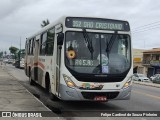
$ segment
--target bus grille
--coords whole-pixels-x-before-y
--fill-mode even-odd
[[[81,92],[84,98],[87,99],[93,99],[97,96],[106,96],[108,100],[109,99],[113,99],[117,97],[119,93],[120,92]]]
[[[102,82],[122,82],[120,81],[124,80],[125,76],[116,76],[112,77],[114,76],[110,77],[111,76],[105,77],[94,77],[96,76],[92,77],[94,76],[88,77],[84,76],[86,77],[81,76],[83,77],[79,76],[75,76],[75,77],[78,81],[89,82],[99,82],[97,83]]]

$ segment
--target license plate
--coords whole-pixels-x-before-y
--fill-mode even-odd
[[[97,96],[93,99],[96,101],[107,101],[107,97],[105,96]]]

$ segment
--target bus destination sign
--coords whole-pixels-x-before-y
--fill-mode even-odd
[[[66,27],[71,28],[80,28],[91,29],[106,30],[110,30],[125,31],[129,31],[130,29],[129,30],[129,26],[128,22],[124,21],[114,20],[109,19],[93,18],[85,18],[77,17],[79,18],[75,17],[77,18],[72,17],[68,17],[67,19],[66,17]]]

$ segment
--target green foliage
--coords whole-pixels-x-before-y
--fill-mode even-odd
[[[3,50],[1,53],[0,51],[0,58],[2,58],[3,54]]]
[[[16,53],[19,49],[13,46],[12,46],[9,48],[10,52],[10,53],[15,54],[16,54]]]
[[[6,57],[7,52],[5,50],[4,53]]]
[[[49,24],[50,24],[49,20],[47,19],[48,20],[43,20],[41,26],[42,27],[44,27],[48,25]]]
[[[18,50],[15,55],[15,59],[17,60],[21,60],[19,59],[24,58],[25,54],[25,49],[20,49],[22,50]]]

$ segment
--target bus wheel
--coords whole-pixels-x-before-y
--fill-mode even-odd
[[[54,101],[58,101],[59,99],[52,93],[51,88],[50,79],[49,74],[46,74],[45,81],[46,87],[46,91],[49,95],[49,98]]]
[[[49,83],[49,87],[48,90],[50,99],[54,101],[59,101],[59,97],[58,99],[53,93],[52,95],[51,89],[51,85]]]
[[[29,77],[29,81],[30,85],[35,85],[35,83],[32,79],[30,74]]]

